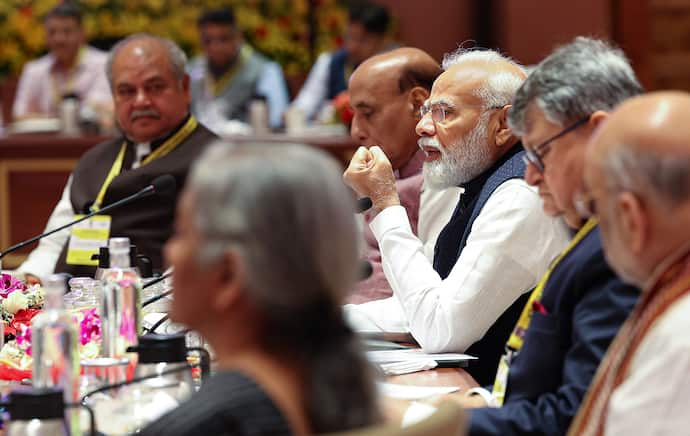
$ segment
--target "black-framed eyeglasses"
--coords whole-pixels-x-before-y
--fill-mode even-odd
[[[539,144],[531,149],[525,148],[525,155],[522,157],[526,165],[532,164],[539,172],[543,172],[545,167],[544,164],[543,159],[551,148],[550,144],[554,141],[577,129],[588,122],[590,118],[589,114],[588,116],[582,118],[565,128],[560,132]]]

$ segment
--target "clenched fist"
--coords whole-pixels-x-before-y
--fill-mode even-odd
[[[372,201],[374,210],[378,212],[388,207],[401,204],[396,190],[395,179],[391,164],[381,148],[377,146],[374,146],[369,149],[362,147],[358,148],[343,176],[346,183],[356,191],[361,197],[369,197]]]

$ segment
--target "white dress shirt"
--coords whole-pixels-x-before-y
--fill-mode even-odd
[[[421,241],[412,234],[404,209],[398,206],[385,209],[370,224],[379,243],[384,271],[395,295],[391,298],[345,307],[346,316],[355,330],[395,332],[409,331],[421,346],[428,352],[463,351],[482,337],[504,311],[522,294],[535,286],[550,262],[567,244],[570,234],[562,220],[545,216],[538,193],[522,179],[511,179],[500,185],[492,194],[475,220],[461,255],[446,279],[442,280],[425,255]]]
[[[321,107],[327,99],[329,68],[332,56],[332,52],[326,52],[319,55],[299,93],[293,103],[291,107],[297,107],[304,113],[307,120],[312,119],[316,116]]]
[[[613,393],[609,402],[605,430],[606,436],[623,435],[675,435],[688,434],[688,401],[690,397],[690,337],[687,333],[690,329],[690,296],[685,296],[679,300],[664,314],[656,321],[639,346],[631,363],[627,378]]]
[[[70,229],[68,228],[40,240],[38,246],[31,252],[27,258],[19,267],[15,272],[21,274],[30,274],[42,278],[54,272],[56,264],[63,247],[67,242],[70,236]],[[59,201],[48,220],[44,233],[73,221],[75,213],[70,200],[70,192],[72,180],[72,175],[70,175]],[[151,152],[151,148],[150,143],[139,143],[135,145],[135,156],[132,165],[132,169],[139,168],[143,159]]]
[[[29,255],[16,271],[21,274],[30,274],[42,278],[54,272],[55,266],[59,257],[63,247],[68,241],[70,234],[70,229],[68,228],[40,240],[38,245]],[[48,220],[44,233],[71,222],[74,218],[74,213],[70,199],[70,191],[72,180],[72,176],[70,175],[59,201]]]

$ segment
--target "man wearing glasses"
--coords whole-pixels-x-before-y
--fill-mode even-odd
[[[434,190],[460,185],[464,190],[450,220],[438,237],[432,264],[424,255],[422,243],[411,232],[409,222],[396,191],[390,162],[379,147],[359,148],[345,174],[346,181],[361,195],[370,197],[378,214],[370,224],[380,246],[384,271],[394,293],[394,298],[346,307],[350,319],[358,330],[409,331],[424,349],[432,352],[451,351],[467,352],[479,357],[479,363],[468,367],[472,376],[481,383],[488,383],[493,377],[506,340],[524,304],[519,298],[533,288],[550,261],[565,245],[568,235],[562,223],[543,214],[538,194],[521,179],[524,172],[523,153],[518,140],[507,126],[506,118],[512,97],[525,78],[523,70],[513,62],[493,51],[460,51],[444,58],[443,72],[434,83],[429,98],[422,107],[416,133],[422,137],[417,143],[426,153],[423,172],[425,184]]]
[[[590,382],[611,341],[636,302],[639,291],[621,281],[606,263],[596,220],[583,220],[575,200],[582,185],[586,144],[595,129],[620,102],[642,91],[624,54],[603,42],[587,38],[577,38],[574,42],[560,48],[540,63],[517,92],[509,118],[509,126],[522,137],[527,165],[525,177],[528,183],[538,188],[546,213],[562,217],[576,233],[567,248],[557,257],[532,293],[507,343],[491,388],[471,390],[462,401],[466,407],[479,407],[472,412],[469,435],[565,434]]]

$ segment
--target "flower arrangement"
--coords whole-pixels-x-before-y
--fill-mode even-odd
[[[307,72],[312,62],[309,45],[310,35],[314,33],[315,53],[329,50],[342,44],[341,36],[347,18],[345,9],[340,0],[314,0],[312,12],[315,18],[310,25],[310,0],[76,0],[84,12],[84,25],[89,40],[113,41],[129,34],[144,31],[168,37],[175,40],[189,55],[199,53],[199,42],[195,22],[202,12],[208,9],[229,6],[233,7],[240,27],[244,30],[246,40],[258,50],[281,64],[288,75]],[[10,74],[18,74],[23,64],[45,52],[45,37],[41,20],[46,13],[61,0],[1,0],[0,5],[0,42],[0,77]]]
[[[31,334],[31,319],[42,310],[44,299],[44,290],[38,285],[28,286],[18,279],[8,274],[0,274],[0,312],[3,321],[5,343],[0,352],[0,379],[18,379],[29,377],[32,363]],[[84,308],[73,311],[79,326],[79,352],[82,359],[98,357],[100,350],[100,321],[95,308]]]

